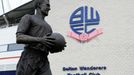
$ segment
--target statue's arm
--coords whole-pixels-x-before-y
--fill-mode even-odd
[[[54,41],[52,41],[56,39],[49,37],[47,37],[47,35],[43,37],[34,37],[26,34],[29,34],[27,33],[31,26],[30,27],[31,23],[30,25],[30,19],[29,15],[25,15],[24,18],[23,16],[18,26],[18,28],[16,34],[16,42],[20,44],[28,44],[39,43],[49,47],[54,45]]]
[[[30,20],[30,15],[27,15],[23,16],[18,26],[18,28],[16,34],[16,42],[19,43],[25,44],[36,43],[40,43],[41,39],[40,37],[35,37],[28,35],[27,34],[31,24],[29,23],[31,23]]]
[[[22,34],[16,34],[16,42],[19,43],[25,44],[36,43],[41,43],[42,38],[38,37],[33,37],[28,35]]]

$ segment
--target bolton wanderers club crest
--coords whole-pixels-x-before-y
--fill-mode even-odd
[[[97,36],[101,34],[102,34],[102,28],[99,28],[98,26],[100,22],[100,17],[98,11],[96,10],[92,7],[88,8],[88,6],[84,6],[77,8],[72,14],[70,18],[70,22],[69,20],[71,30],[68,34],[68,36],[69,36],[79,41],[84,42],[88,41]]]

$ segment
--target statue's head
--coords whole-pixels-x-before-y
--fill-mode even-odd
[[[35,2],[35,7],[36,9],[40,9],[42,13],[46,16],[48,16],[48,13],[50,9],[50,5],[49,0],[34,0]]]

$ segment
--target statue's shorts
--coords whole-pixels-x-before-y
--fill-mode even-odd
[[[32,56],[27,55],[30,53],[27,53],[23,52],[21,57],[17,65],[16,75],[52,75],[50,68],[49,62],[47,58],[40,59],[42,58],[35,56],[30,55]]]

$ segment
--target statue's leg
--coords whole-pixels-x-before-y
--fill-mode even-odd
[[[52,75],[50,67],[49,62],[44,63],[42,62],[39,70],[37,75]]]
[[[34,64],[29,64],[30,59],[24,59],[20,61],[19,61],[17,65],[16,75],[36,75],[37,71],[34,67],[33,69]],[[32,65],[33,65],[33,66],[32,67]]]

